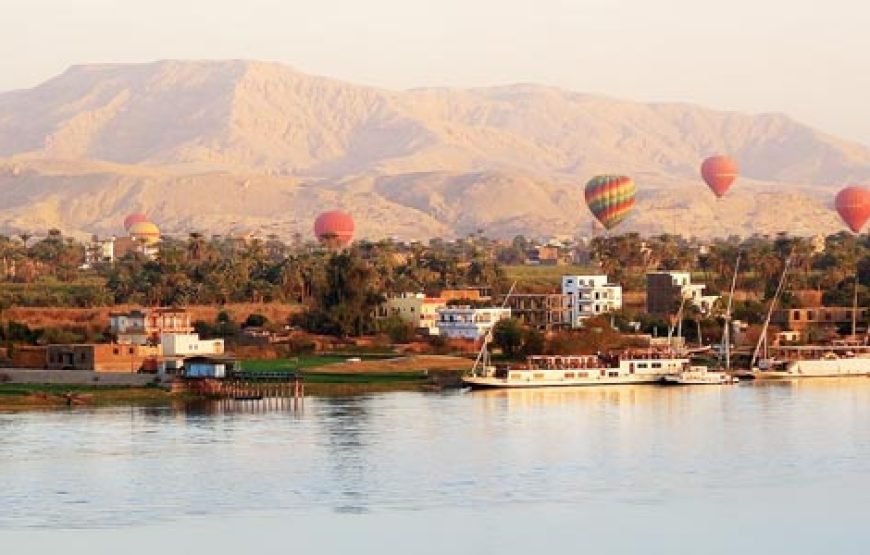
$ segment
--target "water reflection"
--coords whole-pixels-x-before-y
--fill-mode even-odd
[[[411,511],[426,514],[504,514],[519,526],[527,508],[541,510],[543,520],[557,511],[552,507],[570,507],[578,521],[588,520],[606,507],[619,519],[619,511],[664,510],[689,521],[712,500],[763,498],[771,511],[794,512],[793,497],[810,487],[847,492],[837,503],[853,503],[848,493],[864,491],[870,484],[870,426],[870,380],[841,379],[747,384],[704,388],[613,387],[428,394],[409,392],[306,399],[305,410],[238,411],[213,403],[157,408],[82,409],[0,415],[0,490],[3,494],[0,529],[134,527],[204,515],[209,518],[239,518],[267,511],[290,518],[321,511],[338,518],[388,519]]]
[[[368,400],[366,396],[349,396],[347,397],[328,397],[323,399],[318,410],[318,420],[323,429],[326,441],[326,454],[332,471],[331,475],[338,495],[334,508],[336,512],[347,513],[363,513],[367,511],[367,485],[369,460],[367,431],[370,427],[367,408]]]

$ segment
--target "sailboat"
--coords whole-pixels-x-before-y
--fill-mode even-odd
[[[767,333],[772,314],[783,290],[790,263],[790,256],[786,261],[778,286],[773,298],[751,361],[751,374],[756,379],[784,379],[821,377],[870,376],[870,328],[865,334],[863,341],[858,340],[856,333],[857,297],[857,280],[853,307],[852,334],[852,341],[835,341],[828,345],[807,345],[770,348]]]

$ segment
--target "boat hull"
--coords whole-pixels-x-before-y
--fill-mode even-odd
[[[602,377],[601,379],[573,380],[533,380],[525,381],[486,377],[468,377],[462,379],[463,384],[474,389],[513,389],[567,387],[584,387],[626,385],[654,385],[660,383],[662,376],[655,377],[643,377],[635,379],[613,378]]]
[[[757,379],[794,379],[836,377],[870,377],[870,358],[864,357],[853,358],[826,359],[820,360],[803,360],[793,361],[788,364],[785,370],[775,371],[754,371],[753,376]]]

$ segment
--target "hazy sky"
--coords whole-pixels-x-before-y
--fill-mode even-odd
[[[870,3],[860,0],[425,0],[4,0],[0,36],[0,90],[30,87],[75,63],[122,62],[175,58],[250,58],[285,62],[307,72],[392,88],[440,85],[463,86],[534,82],[631,99],[692,101],[717,108],[785,112],[832,133],[870,144]]]

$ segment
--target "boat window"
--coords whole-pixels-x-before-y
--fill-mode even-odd
[[[588,372],[578,372],[577,375],[578,378],[586,378],[589,376]]]
[[[653,368],[661,368],[661,363],[655,362],[657,363],[652,363],[651,366]]]
[[[617,377],[619,376],[619,372],[609,372],[608,375],[610,377]]]
[[[532,377],[536,380],[541,380],[545,379],[545,377],[544,373],[535,373]]]
[[[573,372],[565,372],[564,374],[564,378],[568,379],[572,379],[575,378],[575,373]]]
[[[648,364],[646,363],[638,363],[637,366],[639,368],[647,368],[648,366]]]
[[[513,380],[520,380],[522,376],[520,373],[511,373],[510,375],[510,379]]]

